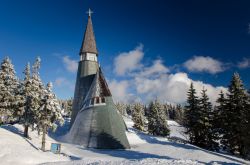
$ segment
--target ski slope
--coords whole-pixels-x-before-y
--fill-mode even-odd
[[[0,165],[23,165],[30,164],[69,165],[99,164],[103,165],[110,164],[114,165],[122,164],[126,165],[137,164],[143,165],[160,164],[188,165],[199,164],[230,164],[234,165],[239,164],[250,164],[250,162],[233,156],[218,153],[205,150],[189,144],[184,144],[187,139],[184,135],[184,128],[174,121],[168,121],[169,127],[170,125],[171,134],[169,139],[147,135],[132,128],[133,123],[129,118],[125,118],[125,121],[128,127],[127,135],[132,149],[126,150],[107,150],[87,149],[80,146],[61,142],[62,144],[62,154],[58,155],[52,153],[48,151],[47,152],[43,152],[39,149],[41,145],[41,137],[39,137],[35,131],[30,132],[31,141],[22,137],[23,127],[19,125],[9,126],[2,126],[0,129]],[[54,139],[60,139],[59,134],[60,136],[65,128],[62,127],[59,131],[54,134],[50,134],[51,137],[47,137],[47,144],[46,148],[49,150],[51,142],[58,142]]]

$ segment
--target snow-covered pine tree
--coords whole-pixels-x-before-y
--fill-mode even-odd
[[[167,124],[167,119],[166,114],[163,108],[163,107],[158,100],[154,100],[156,101],[150,103],[149,108],[148,117],[147,115],[148,121],[148,132],[153,135],[166,136],[168,136],[170,132],[170,131]]]
[[[176,113],[176,116],[174,120],[178,122],[179,124],[183,124],[184,113],[183,108],[180,104],[179,104],[178,103],[175,109]]]
[[[40,57],[37,57],[32,67],[32,71],[31,84],[32,82],[31,91],[32,98],[31,101],[31,106],[34,116],[34,122],[37,123],[39,119],[37,119],[39,115],[39,110],[41,106],[42,100],[44,93],[45,88],[43,84],[39,74],[39,70],[41,65],[41,61]],[[40,129],[38,128],[38,133]],[[35,126],[33,123],[32,126]],[[31,128],[35,129],[34,127]],[[39,126],[37,125],[36,125],[37,127]]]
[[[32,84],[30,69],[30,64],[28,63],[23,73],[25,74],[25,77],[22,83],[22,88],[21,88],[23,100],[23,106],[24,112],[21,118],[21,123],[23,124],[24,128],[24,137],[28,138],[28,129],[29,127],[34,125],[35,121],[35,112],[34,114],[35,109],[32,108],[32,106],[33,100],[32,102],[33,97]]]
[[[197,126],[199,118],[199,101],[197,96],[196,95],[196,91],[193,85],[193,83],[192,82],[188,91],[187,98],[187,104],[185,107],[184,120],[184,124],[186,128],[187,129],[186,134],[188,134],[190,139],[190,142],[194,144],[197,144],[199,135],[199,128],[197,128]]]
[[[73,98],[69,98],[71,99],[67,100],[67,104],[68,106],[67,111],[67,115],[68,117],[71,116],[73,103]]]
[[[6,110],[2,104],[3,104],[4,100],[4,94],[6,90],[5,83],[4,85],[4,80],[1,75],[2,75],[1,71],[2,72],[0,69],[0,92],[1,90],[0,95],[0,125],[6,121],[7,114]]]
[[[175,108],[177,108],[173,105],[171,104],[167,106],[168,108],[168,113],[169,119],[174,120],[175,120],[176,116],[176,113]]]
[[[46,134],[47,134],[49,129],[51,129],[54,131],[56,130],[57,126],[56,122],[58,122],[62,125],[64,121],[63,116],[62,118],[61,108],[58,101],[55,96],[52,92],[52,83],[48,83],[47,86],[48,87],[44,90],[43,91],[44,96],[42,100],[41,105],[38,111],[37,122],[37,127],[42,134],[42,145],[41,149],[45,152]]]
[[[244,136],[245,152],[243,156],[247,158],[248,159],[250,159],[250,89],[247,94],[248,96],[247,102],[246,113],[246,124],[244,128],[245,135]]]
[[[63,113],[64,116],[67,117],[71,116],[72,110],[73,99],[71,97],[70,99],[64,100],[59,100],[59,103],[62,109]]]
[[[157,114],[155,106],[153,101],[151,102],[150,103],[148,109],[147,117],[148,123],[148,130],[149,134],[153,134],[153,136],[156,131],[155,130],[157,126],[156,120],[155,118],[156,114],[155,116],[156,112]]]
[[[247,102],[245,110],[244,114],[245,113],[246,118],[243,130],[244,135],[243,136],[243,141],[244,145],[243,154],[242,154],[245,158],[250,159],[250,93],[249,93],[250,91],[248,91],[247,96]]]
[[[168,104],[164,104],[162,105],[166,115],[167,119],[171,119],[172,115],[171,117],[171,111],[172,113],[171,109],[170,109]]]
[[[213,118],[212,123],[213,129],[213,133],[215,137],[215,139],[219,140],[223,134],[224,132],[223,128],[226,126],[223,124],[227,123],[225,121],[227,117],[227,113],[225,108],[226,100],[225,95],[222,90],[219,95],[219,98],[216,100],[217,104],[214,109],[213,112]]]
[[[126,114],[129,116],[133,115],[132,114],[132,108],[130,104],[125,105],[126,107]]]
[[[18,93],[19,81],[16,75],[13,64],[12,65],[11,61],[9,57],[6,57],[1,64],[0,75],[0,110],[1,118],[6,121],[4,122],[9,122],[17,119],[15,115],[18,114],[23,113],[21,112],[16,113],[18,112],[15,110],[19,110],[20,98]]]
[[[134,123],[133,127],[141,131],[142,131],[146,130],[144,129],[145,125],[144,112],[144,105],[140,103],[135,103],[134,105],[133,103],[132,110],[133,108],[132,115],[132,119]]]
[[[126,116],[127,115],[126,110],[126,105],[125,104],[121,102],[117,102],[115,105],[118,111],[121,115]]]
[[[223,130],[226,130],[225,131],[222,138],[222,144],[233,153],[239,153],[240,155],[244,155],[245,151],[244,138],[245,134],[244,129],[246,127],[247,119],[246,120],[247,95],[242,82],[238,73],[234,73],[230,84],[228,88],[228,90],[225,108],[227,118],[225,120],[223,126],[224,124]]]
[[[218,144],[214,141],[216,140],[215,137],[213,130],[212,123],[213,117],[212,106],[211,102],[210,102],[206,92],[207,92],[207,90],[203,88],[201,92],[201,97],[199,101],[199,117],[198,124],[197,128],[199,128],[198,132],[201,132],[199,133],[198,142],[198,146],[202,147],[207,149],[214,150],[218,148]]]
[[[28,64],[25,69],[24,74],[25,74],[25,78],[23,82],[22,92],[23,98],[24,96],[24,101],[23,105],[24,113],[22,117],[22,123],[24,126],[24,137],[28,138],[28,130],[30,126],[34,130],[38,119],[38,111],[41,105],[41,101],[43,96],[44,87],[41,80],[39,75],[39,71],[41,60],[38,56],[32,67],[32,76],[30,73],[30,65]]]

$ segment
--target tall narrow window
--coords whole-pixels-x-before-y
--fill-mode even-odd
[[[96,97],[96,104],[99,104],[100,103],[99,98],[100,97]]]

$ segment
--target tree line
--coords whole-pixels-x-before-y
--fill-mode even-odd
[[[42,133],[42,144],[41,148],[44,152],[45,150],[46,135],[49,129],[55,130],[57,127],[57,123],[63,124],[64,120],[61,112],[61,108],[59,102],[56,97],[52,90],[52,83],[49,82],[46,86],[43,84],[39,74],[41,59],[37,58],[31,68],[29,62],[26,66],[24,70],[24,79],[22,80],[18,79],[15,72],[14,66],[11,61],[9,57],[5,57],[1,63],[0,74],[0,124],[9,123],[18,123],[24,125],[24,137],[29,139],[29,127],[33,130],[37,130],[39,135]]]
[[[226,93],[221,92],[217,101],[217,105],[213,108],[206,93],[206,89],[203,89],[201,93],[201,98],[197,97],[196,89],[192,83],[188,92],[187,104],[185,107],[184,125],[186,126],[187,130],[187,134],[189,135],[191,143],[206,149],[214,150],[218,150],[221,148],[233,154],[237,154],[242,156],[246,158],[250,158],[250,96],[249,92],[245,89],[242,81],[238,73],[235,73],[232,77],[232,79],[229,85]]]
[[[184,114],[184,110],[182,106],[178,104],[177,105],[169,104],[162,104],[158,99],[154,99],[156,100],[150,102],[148,105],[141,103],[125,104],[120,102],[116,103],[116,106],[119,112],[124,116],[129,116],[133,119],[132,120],[134,123],[133,127],[138,130],[146,132],[152,135],[160,136],[164,136],[165,137],[169,135],[170,131],[167,123],[167,119],[176,121],[179,123],[183,123]]]
[[[221,91],[214,106],[210,101],[205,88],[202,89],[200,97],[197,96],[197,92],[192,82],[187,93],[187,100],[184,106],[179,105],[163,104],[156,100],[151,102],[147,105],[140,103],[126,104],[118,102],[116,106],[119,112],[124,116],[130,116],[135,124],[132,126],[138,130],[146,132],[153,135],[164,136],[168,136],[170,132],[166,122],[167,119],[176,121],[186,128],[186,134],[188,135],[190,143],[205,149],[217,151],[221,149],[229,153],[240,155],[246,158],[250,158],[250,92],[245,89],[242,81],[238,73],[235,73],[232,77],[231,81],[226,92]]]

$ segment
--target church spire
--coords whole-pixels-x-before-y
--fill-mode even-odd
[[[81,48],[80,52],[80,56],[81,55],[85,53],[91,53],[98,54],[98,51],[97,51],[95,38],[93,28],[91,17],[91,15],[93,12],[89,9],[88,13],[87,11],[88,17],[88,21],[85,32],[84,37]]]

